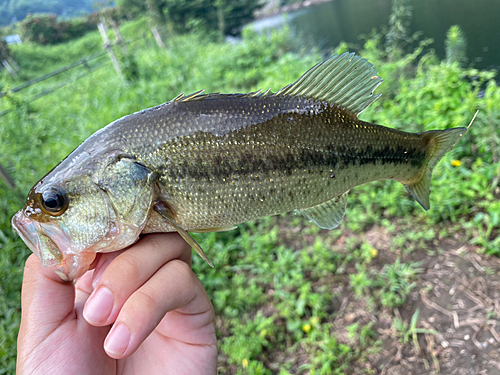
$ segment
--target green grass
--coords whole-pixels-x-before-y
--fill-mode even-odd
[[[381,349],[370,323],[354,323],[348,327],[348,340],[340,340],[333,326],[336,308],[333,303],[339,296],[338,285],[367,303],[368,308],[392,308],[403,305],[414,288],[420,270],[418,263],[400,261],[400,257],[421,248],[432,254],[435,242],[459,234],[462,240],[477,244],[483,252],[499,255],[498,155],[500,91],[492,79],[492,73],[466,70],[439,62],[431,55],[426,55],[414,70],[403,68],[415,61],[416,54],[388,63],[381,51],[369,40],[362,54],[375,64],[386,81],[379,90],[386,95],[362,115],[363,119],[414,131],[467,125],[476,108],[482,110],[470,131],[436,168],[432,181],[431,210],[425,213],[408,195],[400,183],[378,182],[355,188],[350,194],[346,217],[340,229],[330,232],[321,230],[300,217],[289,214],[248,223],[231,232],[195,235],[216,266],[213,270],[195,256],[194,269],[204,284],[216,310],[222,366],[228,372],[240,374],[285,374],[307,372],[314,374],[346,374],[355,362],[363,363],[369,353]],[[0,161],[10,172],[23,195],[58,162],[92,133],[121,116],[168,101],[182,92],[190,93],[203,88],[208,92],[242,92],[271,87],[274,91],[293,81],[321,58],[318,52],[297,48],[286,31],[267,37],[245,32],[243,41],[235,45],[214,43],[200,35],[169,37],[167,51],[158,49],[152,40],[135,44],[133,58],[138,68],[138,80],[127,83],[122,82],[109,65],[29,105],[24,102],[32,93],[27,90],[3,99],[2,106],[13,108],[13,112],[0,118]],[[20,292],[23,263],[29,252],[10,227],[10,218],[21,206],[18,194],[0,183],[0,373],[13,373],[15,368],[16,338],[20,315]],[[14,56],[23,69],[22,79],[30,79],[100,50],[101,39],[95,32],[69,44],[42,48],[27,43],[14,48]],[[376,224],[390,236],[388,245],[397,259],[383,266],[375,266],[379,250],[360,238]],[[145,32],[146,20],[141,20],[121,26],[127,39]],[[400,323],[401,339],[408,340],[418,331]],[[471,80],[472,76],[480,76],[480,85]],[[11,86],[16,84],[6,77],[3,82]],[[483,98],[476,95],[487,86]],[[460,167],[450,164],[455,159],[460,161]]]

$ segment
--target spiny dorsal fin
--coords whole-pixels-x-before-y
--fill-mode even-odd
[[[256,91],[248,93],[238,94],[234,94],[234,96],[239,97],[263,97],[267,96],[270,92],[271,89],[269,87],[266,91],[262,92],[262,89],[260,89]],[[230,93],[229,95],[231,95]]]
[[[202,100],[210,98],[221,98],[236,97],[240,98],[251,97],[262,97],[267,96],[273,94],[270,92],[270,88],[263,92],[262,93],[262,89],[252,92],[248,93],[226,94],[218,93],[214,93],[204,94],[204,90],[199,91],[188,95],[187,96],[183,93],[176,97],[171,101],[178,102],[186,102],[198,100]]]
[[[275,94],[277,96],[284,96],[286,95],[306,97],[311,99],[325,101],[343,108],[357,115],[358,115],[377,99],[380,95],[373,95],[373,91],[382,83],[382,78],[379,77],[372,64],[359,56],[346,52],[346,53],[334,56],[329,59],[318,64],[309,70],[294,83],[284,87]]]
[[[173,99],[173,101],[178,102],[184,102],[192,100],[196,100],[198,97],[203,96],[205,96],[203,94],[205,90],[200,90],[196,92],[188,95],[186,97],[185,93],[180,94],[180,95]]]

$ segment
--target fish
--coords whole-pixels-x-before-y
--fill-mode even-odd
[[[24,208],[13,215],[12,226],[26,244],[39,258],[43,267],[51,267],[63,280],[72,281],[86,272],[97,254],[124,249],[136,242],[141,234],[157,232],[177,232],[213,267],[204,251],[189,233],[231,230],[238,224],[262,217],[296,210],[323,229],[337,228],[345,215],[348,193],[353,187],[376,180],[389,179],[399,181],[426,211],[430,208],[429,187],[434,167],[465,133],[466,127],[411,133],[359,120],[358,115],[379,97],[373,93],[382,81],[372,64],[354,53],[345,53],[330,58],[314,66],[293,83],[275,92],[261,90],[244,94],[229,94],[196,92],[190,95],[182,94],[167,103],[120,118],[93,134],[30,189]]]

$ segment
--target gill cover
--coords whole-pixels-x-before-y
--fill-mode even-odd
[[[127,246],[134,242],[147,221],[154,193],[154,185],[158,176],[145,166],[136,162],[128,157],[122,157],[116,159],[103,170],[98,181],[98,186],[106,192],[118,218],[118,222],[122,224],[124,232],[119,235],[122,239],[119,243],[128,243],[124,246]],[[134,236],[133,241],[129,236]],[[135,233],[127,233],[131,231]]]

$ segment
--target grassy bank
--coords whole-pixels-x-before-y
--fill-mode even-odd
[[[435,286],[425,284],[424,276],[451,251],[466,246],[467,252],[498,255],[500,215],[499,188],[500,90],[493,80],[494,73],[478,71],[440,62],[431,54],[403,55],[390,63],[374,37],[368,41],[361,54],[374,64],[386,82],[376,90],[385,94],[362,115],[362,119],[409,131],[419,131],[467,125],[477,109],[481,111],[470,130],[437,167],[433,175],[430,211],[424,212],[397,182],[376,182],[353,189],[349,197],[346,219],[338,230],[325,231],[292,214],[258,220],[227,233],[200,234],[196,237],[215,265],[213,270],[194,256],[194,268],[207,289],[216,311],[220,353],[220,374],[328,374],[373,373],[390,360],[384,350],[393,343],[400,343],[402,353],[416,354],[422,366],[443,360],[432,351],[418,352],[413,337],[424,340],[423,326],[419,324],[416,301],[422,291],[430,294]],[[25,91],[10,97],[5,106],[15,110],[0,119],[0,153],[2,161],[23,194],[80,143],[94,132],[121,116],[168,101],[182,92],[245,92],[270,87],[275,91],[294,80],[323,57],[316,51],[296,45],[286,31],[266,36],[246,32],[242,41],[235,44],[215,44],[201,35],[177,36],[168,39],[166,52],[152,42],[140,41],[133,48],[138,74],[137,81],[123,83],[109,65],[29,105],[22,101],[31,94]],[[23,263],[29,252],[10,227],[10,218],[21,206],[17,193],[0,183],[0,373],[13,373],[15,366],[15,343],[20,316],[20,292]],[[68,44],[40,49],[29,44],[13,47],[14,56],[23,69],[23,79],[29,79],[100,50],[100,38],[97,33],[91,33],[80,40]],[[145,20],[122,25],[126,39],[145,32]],[[496,263],[481,254],[483,277],[496,274]],[[486,303],[481,311],[491,319],[499,319],[497,311]]]

